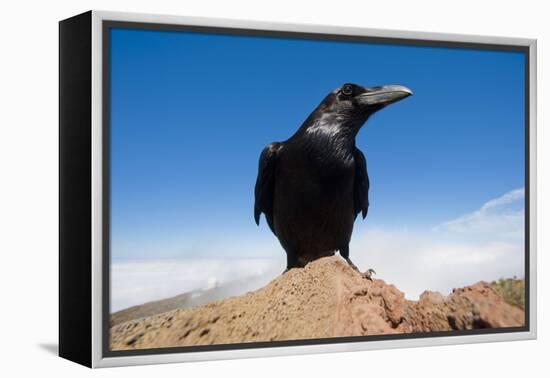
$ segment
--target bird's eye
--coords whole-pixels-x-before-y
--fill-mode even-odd
[[[342,89],[342,93],[347,96],[349,96],[353,93],[353,89],[351,85],[344,85],[344,87]]]

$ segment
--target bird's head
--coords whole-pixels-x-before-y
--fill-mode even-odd
[[[347,83],[331,92],[321,103],[311,115],[315,120],[317,125],[322,125],[326,127],[345,128],[357,132],[370,116],[376,112],[389,105],[412,95],[412,91],[406,87],[399,85],[391,85],[371,87],[365,87],[355,84]],[[311,118],[309,124],[313,124]]]

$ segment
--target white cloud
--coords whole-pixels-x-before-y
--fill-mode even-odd
[[[415,299],[425,290],[439,291],[447,294],[455,287],[461,287],[482,280],[489,281],[504,277],[523,276],[524,268],[524,221],[523,217],[524,189],[516,189],[484,204],[476,211],[422,231],[410,231],[379,229],[371,229],[362,233],[356,232],[352,238],[351,249],[351,258],[361,269],[374,268],[380,278],[395,285],[411,299]],[[119,262],[112,263],[112,312],[131,306],[188,292],[223,286],[226,296],[238,295],[261,287],[283,271],[286,260],[283,250],[278,247],[271,236],[268,243],[264,240],[244,240],[225,243],[220,239],[210,240],[194,247],[201,250],[230,251],[221,258],[183,258],[174,260]],[[255,255],[266,258],[240,258],[234,256]]]
[[[269,277],[273,277],[284,269],[282,262],[267,258],[261,259],[218,258],[206,259],[196,259],[127,261],[113,263],[111,267],[111,313],[131,306],[166,298],[189,292],[206,290],[225,285],[239,280],[248,279],[249,283],[245,281],[227,295],[238,295],[258,288],[269,282]]]
[[[495,239],[496,236],[515,237],[520,237],[523,235],[524,213],[524,189],[520,188],[511,191],[499,197],[486,202],[481,208],[471,213],[449,221],[435,227],[434,231],[448,231],[446,232],[474,235],[485,235]]]
[[[524,189],[517,189],[486,202],[478,210],[434,227],[430,230],[413,232],[375,229],[353,238],[351,248],[352,256],[362,268],[374,268],[382,279],[395,285],[411,299],[415,299],[425,290],[440,291],[446,294],[453,289],[483,280],[489,281],[504,277],[523,276],[524,268],[524,220],[523,215]]]

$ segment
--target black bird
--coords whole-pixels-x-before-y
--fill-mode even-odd
[[[287,255],[287,269],[304,266],[309,262],[321,257],[332,255],[337,251],[354,269],[358,270],[349,257],[349,245],[355,219],[360,212],[365,219],[370,204],[368,198],[369,184],[365,156],[356,146],[355,140],[357,133],[370,116],[386,106],[411,95],[411,91],[404,86],[392,85],[366,88],[355,84],[345,84],[330,93],[308,117],[295,134],[286,141],[270,143],[261,153],[255,191],[254,217],[258,226],[261,212],[265,215],[269,227],[279,240]],[[370,268],[364,275],[369,278],[374,271]]]

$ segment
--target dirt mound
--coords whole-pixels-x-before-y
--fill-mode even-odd
[[[520,308],[506,303],[488,283],[482,282],[457,290],[447,296],[434,292],[424,292],[418,301],[408,301],[396,287],[378,279],[368,281],[350,267],[339,257],[333,256],[320,259],[301,269],[293,269],[256,291],[190,309],[177,309],[153,316],[132,320],[111,327],[111,348],[116,350],[283,340],[437,331],[483,328],[523,326],[525,312]]]

